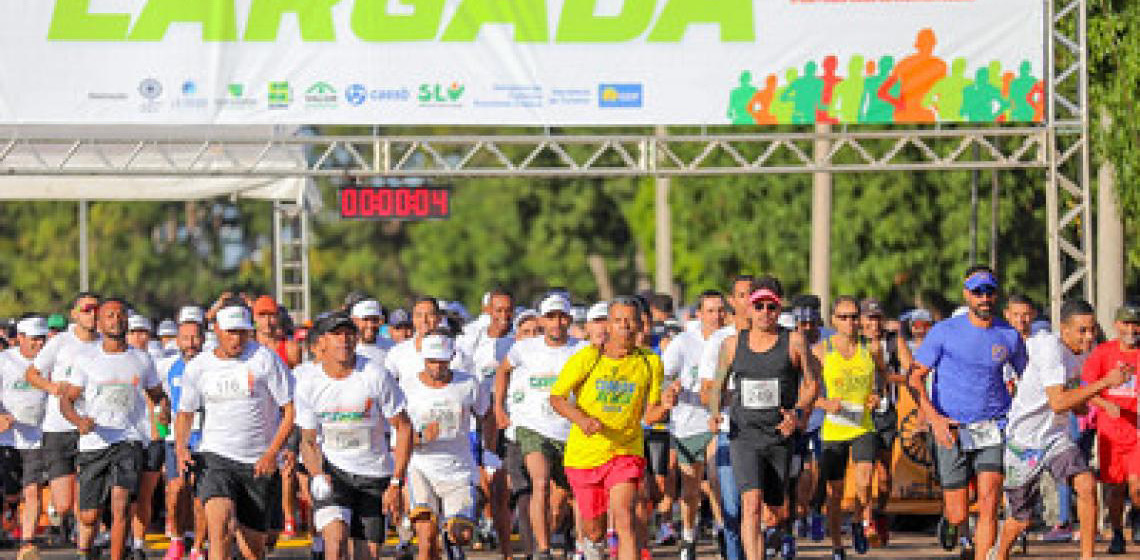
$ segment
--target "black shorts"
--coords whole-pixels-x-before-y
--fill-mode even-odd
[[[46,484],[48,481],[48,472],[44,454],[42,449],[27,449],[18,451],[21,461],[22,472],[21,481],[24,486]]]
[[[123,441],[101,450],[80,452],[78,459],[79,508],[81,511],[98,509],[109,502],[112,488],[117,487],[127,490],[132,501],[137,494],[140,474],[143,459],[140,446],[135,442]]]
[[[315,523],[321,523],[321,517],[328,513],[320,511],[325,508],[343,508],[352,511],[348,524],[350,538],[377,544],[383,544],[386,534],[382,506],[383,496],[389,484],[389,477],[379,478],[358,475],[346,472],[325,461],[324,469],[332,481],[333,491],[329,499],[316,501],[313,507]]]
[[[647,469],[649,473],[658,476],[664,476],[668,473],[669,461],[669,453],[671,446],[671,437],[668,431],[657,429],[649,428],[645,430],[645,454],[647,461]]]
[[[163,441],[152,441],[148,442],[141,442],[140,447],[143,452],[143,472],[162,473],[165,461],[166,449]]]
[[[820,462],[820,475],[824,481],[836,481],[843,480],[846,474],[849,458],[856,463],[870,463],[874,461],[877,455],[877,434],[873,431],[846,441],[824,441],[822,447],[822,456]]]
[[[519,496],[531,493],[532,485],[530,477],[526,470],[520,444],[503,437],[505,455],[504,460],[504,467],[507,473],[509,486],[511,491],[511,506],[512,510]]]
[[[898,437],[897,411],[893,405],[884,413],[872,412],[873,423],[877,437],[877,448],[878,452],[891,452]]]
[[[740,493],[756,490],[760,490],[765,503],[771,506],[782,506],[788,491],[791,463],[793,452],[793,443],[787,439],[781,441],[759,440],[748,438],[730,438],[730,452],[733,471]]]
[[[78,465],[78,448],[79,434],[75,430],[65,432],[44,432],[42,436],[42,448],[48,472],[49,479],[53,480],[62,477],[76,474]]]
[[[254,465],[244,463],[212,453],[202,453],[196,459],[201,469],[201,474],[196,486],[197,495],[205,505],[212,498],[221,498],[233,501],[236,521],[252,531],[263,532],[280,528],[277,524],[279,519],[283,519],[281,508],[281,479],[279,471],[265,477],[254,477]]]
[[[22,461],[19,453],[13,446],[0,446],[0,488],[5,496],[14,496],[19,495],[22,488]]]

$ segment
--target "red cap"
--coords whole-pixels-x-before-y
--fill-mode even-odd
[[[764,287],[765,288],[759,288],[752,292],[749,298],[750,303],[754,303],[758,301],[767,300],[773,301],[780,305],[781,299],[779,295],[775,292],[768,288]]]
[[[275,300],[270,295],[262,295],[254,302],[253,309],[254,315],[275,314],[278,312],[278,306]]]

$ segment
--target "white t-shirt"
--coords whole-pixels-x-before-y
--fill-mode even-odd
[[[324,456],[333,466],[353,474],[378,478],[392,476],[393,460],[387,440],[388,420],[406,409],[404,394],[394,380],[384,371],[379,363],[358,357],[352,372],[346,378],[334,379],[328,376],[320,364],[308,362],[299,366],[294,372],[296,379],[296,423],[301,429],[318,431]]]
[[[68,381],[73,361],[76,354],[99,345],[99,336],[92,342],[82,341],[73,334],[74,326],[70,326],[68,330],[48,340],[32,363],[43,376],[49,380],[56,383]],[[76,427],[64,418],[59,409],[59,398],[49,394],[45,417],[42,427],[44,432],[62,432],[75,431]]]
[[[439,422],[439,438],[414,448],[409,466],[416,469],[432,480],[465,481],[475,482],[476,467],[467,433],[473,417],[485,415],[489,406],[489,395],[479,390],[478,382],[472,375],[453,370],[451,383],[441,388],[430,387],[423,383],[417,375],[406,380],[404,387],[408,402],[407,409],[415,430],[419,431],[432,422]]]
[[[715,331],[705,342],[698,365],[698,376],[700,380],[715,380],[717,367],[719,362],[721,346],[725,339],[738,334],[735,325],[728,325]],[[729,432],[729,407],[726,402],[722,407],[720,431]],[[729,376],[728,382],[731,390],[732,380]]]
[[[685,331],[674,338],[665,351],[663,358],[665,380],[664,386],[670,386],[675,379],[680,379],[682,390],[679,395],[677,403],[670,413],[669,427],[672,434],[679,438],[688,437],[708,432],[709,413],[700,400],[701,379],[699,375],[699,364],[704,352],[706,341],[699,331]]]
[[[394,346],[388,351],[384,363],[385,368],[402,386],[408,378],[414,377],[424,370],[424,361],[415,344],[417,340],[413,337]],[[454,356],[450,364],[453,370],[466,371],[470,370],[469,359],[461,349],[457,348]]]
[[[1056,414],[1049,404],[1045,389],[1051,386],[1071,388],[1079,385],[1083,366],[1088,354],[1076,355],[1053,333],[1041,332],[1026,340],[1028,362],[1020,381],[1008,413],[1007,436],[1010,441],[1028,449],[1043,449],[1058,439],[1068,437],[1071,413]]]
[[[245,464],[255,464],[267,450],[281,423],[280,407],[293,401],[293,389],[291,376],[287,367],[273,351],[255,342],[249,342],[237,359],[221,359],[213,351],[201,353],[187,364],[183,377],[183,386],[179,404],[179,412],[194,412],[204,408],[202,437],[198,450],[216,454]]]
[[[0,353],[0,410],[13,416],[15,421],[12,428],[0,433],[0,445],[13,446],[18,449],[38,449],[41,445],[42,437],[41,426],[46,413],[47,393],[35,388],[27,383],[25,373],[31,362],[20,353],[19,348],[14,346]]]
[[[371,344],[360,341],[355,350],[356,354],[376,362],[379,366],[383,367],[387,354],[387,350],[378,344]]]
[[[535,337],[514,343],[507,354],[507,360],[512,368],[508,389],[512,424],[530,429],[545,437],[565,442],[570,432],[571,422],[553,410],[549,403],[550,390],[568,359],[589,343],[570,337],[563,346],[548,346],[544,337]]]
[[[95,430],[79,438],[79,451],[96,451],[124,441],[145,441],[145,436],[139,429],[145,425],[149,406],[145,391],[161,385],[153,362],[147,352],[132,348],[116,353],[108,353],[100,346],[88,349],[75,357],[67,383],[81,389],[85,415],[94,420]]]

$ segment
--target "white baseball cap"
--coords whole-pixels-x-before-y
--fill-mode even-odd
[[[130,315],[128,322],[128,331],[143,330],[150,332],[153,331],[153,326],[151,321],[146,317],[140,314]]]
[[[586,320],[589,321],[599,320],[608,318],[609,306],[609,302],[598,302],[592,305],[588,310],[586,314]]]
[[[571,314],[572,308],[570,301],[560,294],[552,294],[543,299],[539,307],[539,313],[544,316],[550,313],[559,312],[569,315]]]
[[[236,330],[252,330],[254,329],[250,312],[246,307],[240,306],[230,306],[222,309],[216,314],[215,318],[218,328],[225,331]]]
[[[525,309],[524,309],[516,313],[513,323],[513,329],[517,330],[522,323],[529,319],[538,317],[539,316],[537,312],[531,309]]]
[[[571,311],[571,315],[573,322],[577,323],[581,323],[586,321],[586,308],[582,306],[573,306]]]
[[[194,306],[185,306],[180,309],[176,320],[178,324],[186,323],[190,322],[195,323],[204,323],[204,312],[200,307]]]
[[[28,317],[17,322],[17,333],[23,335],[32,337],[47,336],[49,330],[46,317],[35,316]]]
[[[362,300],[354,305],[351,310],[351,315],[353,318],[376,317],[383,317],[383,309],[380,303],[375,300]]]
[[[452,340],[448,337],[440,335],[428,335],[423,338],[421,348],[421,355],[424,360],[438,360],[449,361],[453,357],[454,349]]]
[[[168,318],[159,323],[157,330],[157,335],[161,337],[173,336],[177,336],[178,332],[178,328],[176,323]]]

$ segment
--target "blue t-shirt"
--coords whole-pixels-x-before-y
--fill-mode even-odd
[[[935,324],[915,354],[915,359],[925,366],[935,370],[931,401],[940,414],[958,422],[967,423],[1004,417],[1010,407],[1011,397],[1004,381],[1003,368],[1007,362],[1020,376],[1027,364],[1027,352],[1024,342],[1015,329],[1002,319],[996,317],[991,328],[979,328],[971,323],[967,313]]]
[[[167,374],[167,384],[170,402],[172,411],[177,411],[181,396],[182,388],[181,383],[186,364],[184,358],[178,358],[171,366]],[[201,438],[201,432],[196,430],[191,432],[187,444],[190,449],[196,449]]]

